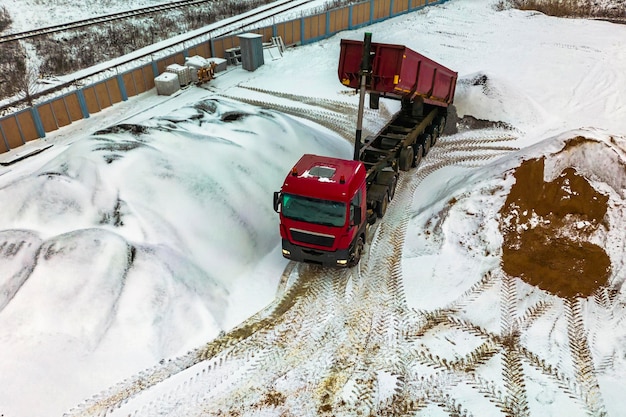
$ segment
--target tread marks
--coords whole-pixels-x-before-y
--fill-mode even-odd
[[[204,347],[196,349],[181,357],[169,360],[151,369],[146,370],[121,382],[83,402],[68,413],[65,417],[103,415],[108,415],[107,411],[119,407],[146,389],[162,382],[174,375],[183,371],[201,362],[217,358],[216,366],[223,364],[228,358],[228,350],[241,341],[269,325],[293,306],[310,288],[310,282],[305,279],[299,279],[286,292],[282,298],[278,299],[266,309],[268,312],[267,316],[258,320],[249,320],[226,335],[208,343]],[[218,358],[219,353],[223,354]]]
[[[582,397],[591,414],[595,416],[604,416],[607,414],[603,404],[598,381],[595,371],[593,358],[587,340],[587,332],[584,325],[582,313],[582,299],[573,299],[567,298],[564,303],[568,326],[567,328],[569,340],[570,352],[572,356],[575,375],[578,382],[583,389]]]
[[[355,106],[349,103],[340,101],[293,94],[269,90],[251,86],[239,85],[239,87],[253,91],[274,96],[275,97],[284,98],[290,100],[323,108],[335,112],[343,113],[347,112],[352,116],[356,115],[357,109]],[[372,112],[371,110],[365,108],[365,111]]]
[[[351,124],[347,115],[320,110],[311,110],[273,103],[260,100],[228,95],[221,93],[220,96],[230,99],[265,108],[271,109],[295,116],[305,118],[336,132],[342,137],[350,142],[354,142],[354,132],[346,127]]]
[[[378,369],[389,373],[396,378],[396,387],[391,397],[391,404],[401,403],[408,394],[407,388],[408,370],[402,326],[404,325],[407,312],[402,276],[401,252],[395,249],[403,247],[408,220],[407,209],[419,181],[416,177],[401,176],[398,182],[394,198],[391,202],[385,218],[380,221],[372,245],[373,250],[368,261],[368,274],[371,278],[370,282],[375,283],[374,294],[378,293],[384,307],[380,309],[380,314],[376,316],[377,322],[373,326],[375,343],[372,344],[372,350],[374,371]],[[395,225],[390,229],[389,224]]]

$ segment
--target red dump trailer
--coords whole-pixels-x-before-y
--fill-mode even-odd
[[[445,107],[452,103],[457,79],[457,73],[438,63],[402,45],[379,43],[371,43],[370,64],[371,68],[367,88],[369,94],[378,94],[382,97],[387,97],[410,101],[422,99],[424,103]],[[364,41],[342,39],[338,75],[342,84],[352,88],[359,88]]]

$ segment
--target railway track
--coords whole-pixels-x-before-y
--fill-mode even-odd
[[[76,29],[99,24],[127,19],[129,18],[142,16],[164,12],[171,10],[207,3],[211,0],[180,0],[172,2],[164,3],[146,7],[105,15],[95,17],[46,27],[22,32],[9,34],[0,36],[0,44],[10,42],[27,39],[50,34]]]
[[[372,227],[360,265],[345,271],[289,262],[284,272],[275,302],[228,334],[180,358],[163,363],[121,383],[72,410],[67,416],[134,416],[157,415],[180,416],[267,415],[326,416],[337,415],[374,415],[381,416],[426,415],[438,413],[457,417],[484,416],[532,417],[534,400],[547,388],[576,415],[606,416],[598,381],[598,369],[594,363],[594,342],[582,315],[585,301],[607,312],[615,305],[616,294],[603,291],[588,300],[565,300],[542,291],[530,298],[533,290],[496,268],[476,277],[476,282],[443,305],[427,309],[409,308],[404,289],[407,254],[401,253],[408,232],[417,226],[412,206],[423,181],[437,170],[461,164],[470,170],[516,150],[514,132],[485,130],[462,133],[442,138],[418,167],[401,176],[385,216]],[[537,332],[545,328],[563,333],[565,353],[548,358],[540,356],[529,341],[538,339]],[[326,121],[326,113],[335,107],[337,112],[345,113],[344,103],[308,99],[309,119]],[[484,308],[484,300],[498,300],[499,308]],[[262,92],[286,98],[282,93]],[[269,101],[263,107],[276,108]]]
[[[9,34],[0,36],[0,44],[4,43],[30,39],[35,37],[77,29],[131,18],[166,12],[170,10],[181,9],[188,7],[211,3],[211,0],[180,0],[172,2],[159,4],[151,6],[100,16],[75,21],[22,32]],[[214,25],[214,29],[221,29],[230,25],[236,25],[245,19],[248,25],[257,23],[281,13],[287,12],[291,9],[302,6],[304,4],[309,3],[313,0],[281,0],[283,1],[274,2],[260,8],[260,10],[245,13],[239,16],[236,21],[229,19],[225,22],[218,22]],[[220,33],[221,37],[231,32]]]

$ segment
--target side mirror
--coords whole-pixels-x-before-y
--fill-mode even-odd
[[[361,212],[361,207],[357,206],[353,206],[353,219],[354,225],[360,225],[362,221]]]
[[[278,213],[279,211],[279,205],[281,200],[281,196],[280,192],[274,192],[273,197],[273,205],[274,211]]]

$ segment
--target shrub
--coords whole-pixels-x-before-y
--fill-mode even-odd
[[[26,65],[24,52],[18,43],[6,43],[0,45],[0,97],[7,97],[12,96],[20,92],[20,81],[24,78],[25,74]]]
[[[515,0],[513,5],[517,8],[523,10],[535,10],[551,16],[566,17],[581,17],[590,15],[590,1],[566,0],[549,1],[545,0]]]
[[[620,7],[610,2],[599,2],[592,0],[500,0],[496,7],[498,9],[504,9],[507,5],[522,10],[535,10],[550,16],[565,17],[622,17],[626,16],[626,12]]]
[[[6,6],[0,6],[0,32],[2,32],[6,30],[12,24],[12,20]]]

